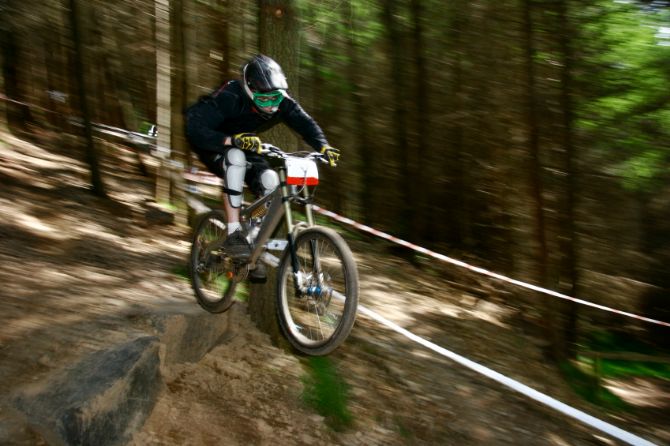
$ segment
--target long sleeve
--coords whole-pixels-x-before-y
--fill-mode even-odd
[[[186,113],[186,135],[190,143],[202,151],[219,152],[224,152],[224,140],[228,135],[219,130],[222,126],[226,118],[226,111],[220,109],[220,103],[215,102],[214,98],[204,98],[189,108]]]
[[[284,102],[287,102],[286,111],[283,118],[285,123],[296,132],[315,150],[320,150],[324,145],[328,145],[328,142],[323,131],[313,118],[295,101],[291,98],[287,98]]]

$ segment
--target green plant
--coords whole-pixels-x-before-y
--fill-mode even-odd
[[[158,203],[160,207],[169,211],[176,212],[177,210],[177,206],[174,204],[166,201],[162,201]]]
[[[179,264],[172,268],[171,272],[175,275],[181,279],[188,281],[190,280],[188,265],[184,263],[185,264]]]
[[[631,336],[624,333],[607,331],[597,331],[589,334],[583,342],[583,346],[586,350],[607,353],[640,354],[652,357],[660,355],[658,349]],[[624,377],[628,376],[645,377],[651,377],[670,380],[670,364],[661,362],[645,361],[641,359],[611,358],[600,358],[599,371],[601,377]],[[579,363],[592,366],[593,358],[585,355],[577,357]]]
[[[314,409],[325,418],[327,424],[336,431],[342,431],[353,423],[353,418],[347,406],[348,396],[348,387],[345,381],[339,374],[331,359],[325,357],[311,357],[306,360],[308,374],[303,379],[304,388],[303,399],[307,405]]]
[[[235,295],[234,299],[237,301],[242,302],[248,302],[249,294],[249,290],[247,284],[244,282],[242,282],[238,284]]]
[[[624,410],[628,408],[627,404],[617,396],[601,385],[598,377],[594,374],[587,373],[572,362],[563,362],[560,366],[561,371],[567,382],[578,395],[589,402],[610,410]]]

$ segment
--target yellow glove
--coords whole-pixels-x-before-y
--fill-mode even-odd
[[[324,154],[327,158],[330,166],[335,168],[340,157],[340,152],[339,150],[328,145],[326,145],[321,148],[320,153]]]
[[[234,135],[232,141],[234,146],[241,149],[251,151],[260,154],[262,150],[261,139],[252,133],[239,133],[241,134]]]

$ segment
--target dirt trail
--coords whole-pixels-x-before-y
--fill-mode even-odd
[[[414,444],[585,445],[618,443],[436,355],[361,316],[349,340],[329,358],[347,383],[352,425],[338,432],[328,427],[324,418],[304,403],[305,359],[277,348],[249,322],[243,303],[231,309],[231,334],[199,363],[175,365],[163,370],[165,384],[152,415],[131,440],[134,445],[201,445],[294,444],[391,445]],[[188,250],[188,232],[167,226],[145,225],[145,200],[151,196],[151,185],[137,174],[131,152],[110,152],[107,157],[116,167],[106,169],[105,177],[112,201],[93,198],[86,189],[84,164],[57,147],[42,148],[9,135],[0,135],[0,209],[4,217],[0,222],[0,423],[6,415],[7,398],[15,389],[41,379],[91,351],[115,344],[146,328],[142,317],[172,303],[196,305],[186,280],[180,276]],[[583,410],[661,444],[670,442],[668,389],[656,388],[657,403],[654,407],[612,415],[579,400],[542,355],[542,342],[520,328],[518,311],[512,303],[499,299],[480,299],[427,268],[418,268],[399,258],[379,255],[384,246],[368,240],[351,240],[360,269],[362,303],[413,332]],[[35,438],[24,432],[15,444],[29,444]],[[478,284],[478,289],[495,289],[495,284]]]

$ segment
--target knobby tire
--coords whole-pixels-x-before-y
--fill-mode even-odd
[[[341,236],[331,229],[322,227],[311,227],[300,232],[295,239],[295,244],[300,273],[306,278],[307,287],[314,292],[303,295],[296,293],[290,251],[286,249],[279,266],[277,277],[277,310],[279,323],[285,336],[294,348],[303,353],[314,356],[329,354],[347,338],[355,322],[358,300],[359,283],[357,269],[351,250]]]
[[[213,210],[202,215],[195,228],[190,252],[189,269],[191,282],[198,304],[204,309],[211,313],[222,313],[229,309],[234,302],[235,293],[238,281],[228,276],[234,272],[222,254],[220,248],[216,250],[216,245],[220,245],[227,235],[225,214],[219,210]],[[214,245],[214,250],[208,248]]]

